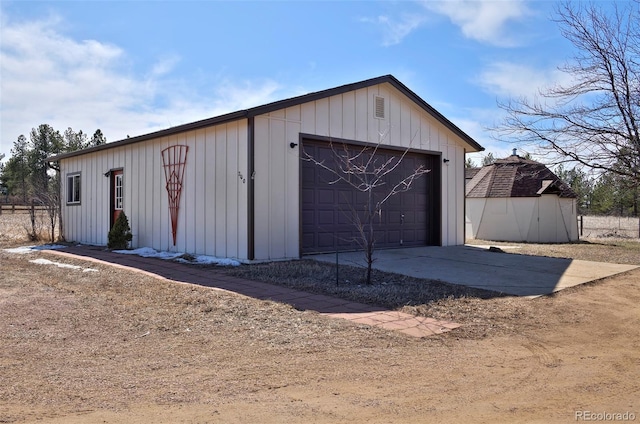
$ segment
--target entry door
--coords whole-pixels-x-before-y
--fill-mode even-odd
[[[121,169],[111,171],[111,199],[110,203],[111,205],[111,209],[110,218],[111,216],[110,227],[112,228],[115,222],[122,211],[123,207],[123,172]]]

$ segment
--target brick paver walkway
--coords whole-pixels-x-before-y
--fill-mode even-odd
[[[355,323],[368,325],[401,332],[414,337],[424,337],[442,333],[460,326],[460,324],[423,317],[419,317],[383,308],[324,295],[316,294],[265,283],[230,276],[211,268],[198,267],[173,261],[154,258],[146,258],[135,255],[118,254],[95,246],[71,246],[61,250],[44,250],[44,252],[61,256],[80,258],[137,272],[157,278],[192,284],[224,290],[263,300],[270,300],[289,304],[299,310],[313,310],[330,317],[350,320]]]

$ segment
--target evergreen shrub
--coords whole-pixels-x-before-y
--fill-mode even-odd
[[[107,247],[110,249],[127,249],[130,241],[132,240],[132,235],[128,220],[124,212],[121,212],[115,222],[112,228],[108,234],[108,243]]]

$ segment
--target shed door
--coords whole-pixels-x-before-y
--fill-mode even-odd
[[[559,237],[559,225],[562,221],[559,212],[558,196],[556,195],[542,194],[538,201],[539,208],[538,212],[539,226],[539,233],[538,242],[547,243],[552,243],[562,241],[566,237]]]
[[[111,211],[110,216],[111,219],[110,224],[111,229],[123,209],[123,172],[120,168],[120,170],[111,170],[111,184],[110,195],[111,199],[110,204]]]
[[[439,231],[440,223],[438,209],[439,156],[418,153],[408,153],[394,171],[386,177],[384,186],[375,194],[380,197],[388,188],[412,173],[418,166],[423,165],[432,171],[413,182],[412,188],[407,192],[396,194],[384,204],[381,215],[374,220],[376,248],[384,248],[435,245],[439,244]],[[360,192],[345,182],[335,182],[335,175],[310,161],[302,159],[301,164],[302,179],[301,198],[301,253],[305,254],[358,249],[354,240],[359,235],[354,221],[354,215],[363,209],[367,201],[367,194]],[[336,166],[334,152],[326,141],[303,140],[304,152],[332,167]],[[378,149],[376,159],[379,164],[402,155],[402,151]],[[353,152],[361,150],[359,146],[349,146],[348,151]],[[344,146],[334,144],[334,150],[341,151]]]

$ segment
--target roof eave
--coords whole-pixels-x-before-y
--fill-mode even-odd
[[[386,75],[358,82],[357,82],[274,102],[251,108],[166,129],[90,148],[58,155],[48,158],[48,161],[53,162],[68,158],[135,143],[213,125],[256,116],[336,95],[384,83],[390,84],[457,135],[474,151],[484,151],[483,147],[467,134],[445,117],[392,75]]]
[[[67,153],[65,153],[47,158],[48,162],[55,162],[72,157],[91,153],[135,143],[157,138],[168,136],[178,133],[202,128],[223,123],[231,122],[240,119],[247,118],[247,110],[242,110],[214,117],[165,129],[142,135],[133,137],[129,137],[125,139],[89,148]]]
[[[391,84],[395,86],[399,90],[417,104],[421,106],[424,110],[433,116],[437,120],[455,133],[466,143],[471,147],[473,152],[478,152],[483,151],[486,149],[482,146],[470,136],[434,108],[401,82],[391,75],[388,75]]]

